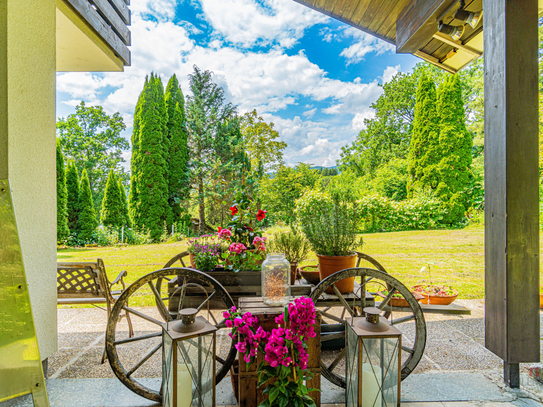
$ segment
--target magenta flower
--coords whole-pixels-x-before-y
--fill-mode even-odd
[[[232,243],[229,248],[230,253],[235,252],[236,254],[240,254],[248,249],[247,248],[247,247],[241,243]]]

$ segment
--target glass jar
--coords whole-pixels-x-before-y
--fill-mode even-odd
[[[288,304],[290,300],[290,272],[291,266],[283,253],[270,253],[262,265],[262,292],[263,302],[269,305],[276,306],[283,306]]]

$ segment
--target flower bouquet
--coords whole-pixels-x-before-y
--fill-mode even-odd
[[[310,298],[300,297],[286,307],[284,313],[275,318],[275,322],[280,326],[269,332],[264,331],[262,327],[257,327],[258,319],[249,313],[242,314],[234,307],[222,315],[226,318],[226,326],[232,328],[230,335],[233,339],[237,337],[238,341],[235,346],[249,366],[255,361],[258,352],[264,353],[264,361],[257,366],[258,380],[258,387],[268,384],[262,393],[269,396],[258,407],[301,406],[316,406],[315,401],[307,394],[319,389],[308,389],[305,382],[312,379],[312,374],[307,369],[308,357],[306,340],[316,336],[314,329],[316,315],[314,305]],[[280,379],[270,384],[269,379]]]

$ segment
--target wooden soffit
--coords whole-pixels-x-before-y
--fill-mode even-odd
[[[483,54],[482,19],[474,29],[466,24],[462,37],[457,41],[453,41],[451,37],[438,33],[438,24],[439,20],[452,25],[460,25],[461,21],[455,21],[453,16],[461,3],[457,0],[293,0],[304,5],[359,29],[385,41],[395,44],[399,53],[410,53],[453,74]],[[484,0],[465,0],[465,10],[477,12],[482,10]],[[543,9],[543,0],[539,0],[541,9]]]

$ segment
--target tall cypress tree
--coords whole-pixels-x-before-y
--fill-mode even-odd
[[[168,175],[168,202],[171,209],[173,222],[178,222],[182,211],[181,203],[187,200],[189,192],[188,156],[188,141],[186,129],[185,106],[184,97],[175,74],[170,79],[167,86],[165,96],[166,108],[168,113],[167,132],[169,143],[168,166],[169,170]]]
[[[437,165],[440,159],[440,151],[438,139],[439,129],[438,120],[436,112],[436,90],[434,81],[423,72],[419,80],[416,96],[415,113],[414,118],[413,129],[408,157],[408,170],[410,177],[408,185],[408,197],[411,197],[418,191],[437,188],[438,182],[438,176]]]
[[[465,191],[470,181],[472,156],[473,140],[465,125],[465,112],[462,97],[462,89],[458,75],[449,75],[438,89],[437,112],[439,119],[439,134],[440,160],[437,167],[439,178],[439,183],[436,189],[436,194],[442,201],[447,210],[448,215],[445,220],[448,223],[455,223],[461,219],[470,205],[468,195]]]
[[[79,201],[79,207],[78,230],[79,230],[78,239],[83,242],[88,242],[92,241],[93,233],[98,225],[98,220],[97,222],[88,176],[86,169],[84,169],[81,177]]]
[[[57,138],[56,149],[56,168],[57,190],[57,240],[61,241],[68,237],[69,233],[68,222],[67,199],[66,179],[64,161],[64,157],[61,149],[60,142]]]
[[[139,96],[134,115],[133,132],[131,139],[132,152],[131,159],[131,172],[129,198],[129,214],[132,224],[136,225],[140,224],[138,217],[140,212],[137,210],[138,202],[138,197],[137,193],[138,189],[138,178],[140,174],[140,129],[141,113],[144,97],[149,90],[149,82],[148,77],[146,77],[143,89]]]
[[[68,164],[66,174],[67,200],[68,222],[68,226],[71,234],[77,234],[77,225],[79,209],[79,176],[77,168],[74,161],[72,159]]]
[[[123,209],[123,203],[119,186],[118,177],[111,168],[107,181],[102,204],[100,217],[101,223],[105,226],[110,226],[119,228],[125,225],[125,217]]]
[[[131,224],[129,214],[127,199],[126,192],[123,183],[119,176],[118,182],[118,186],[120,194],[121,202],[121,211],[123,223],[122,226],[130,227]]]
[[[165,158],[166,131],[167,113],[165,108],[163,87],[160,79],[152,73],[142,93],[139,114],[137,141],[139,143],[137,153],[137,173],[131,175],[137,177],[135,183],[136,191],[131,196],[131,210],[133,210],[134,225],[140,228],[144,227],[149,230],[153,239],[159,239],[163,230],[164,222],[169,220],[167,173],[167,162]]]

